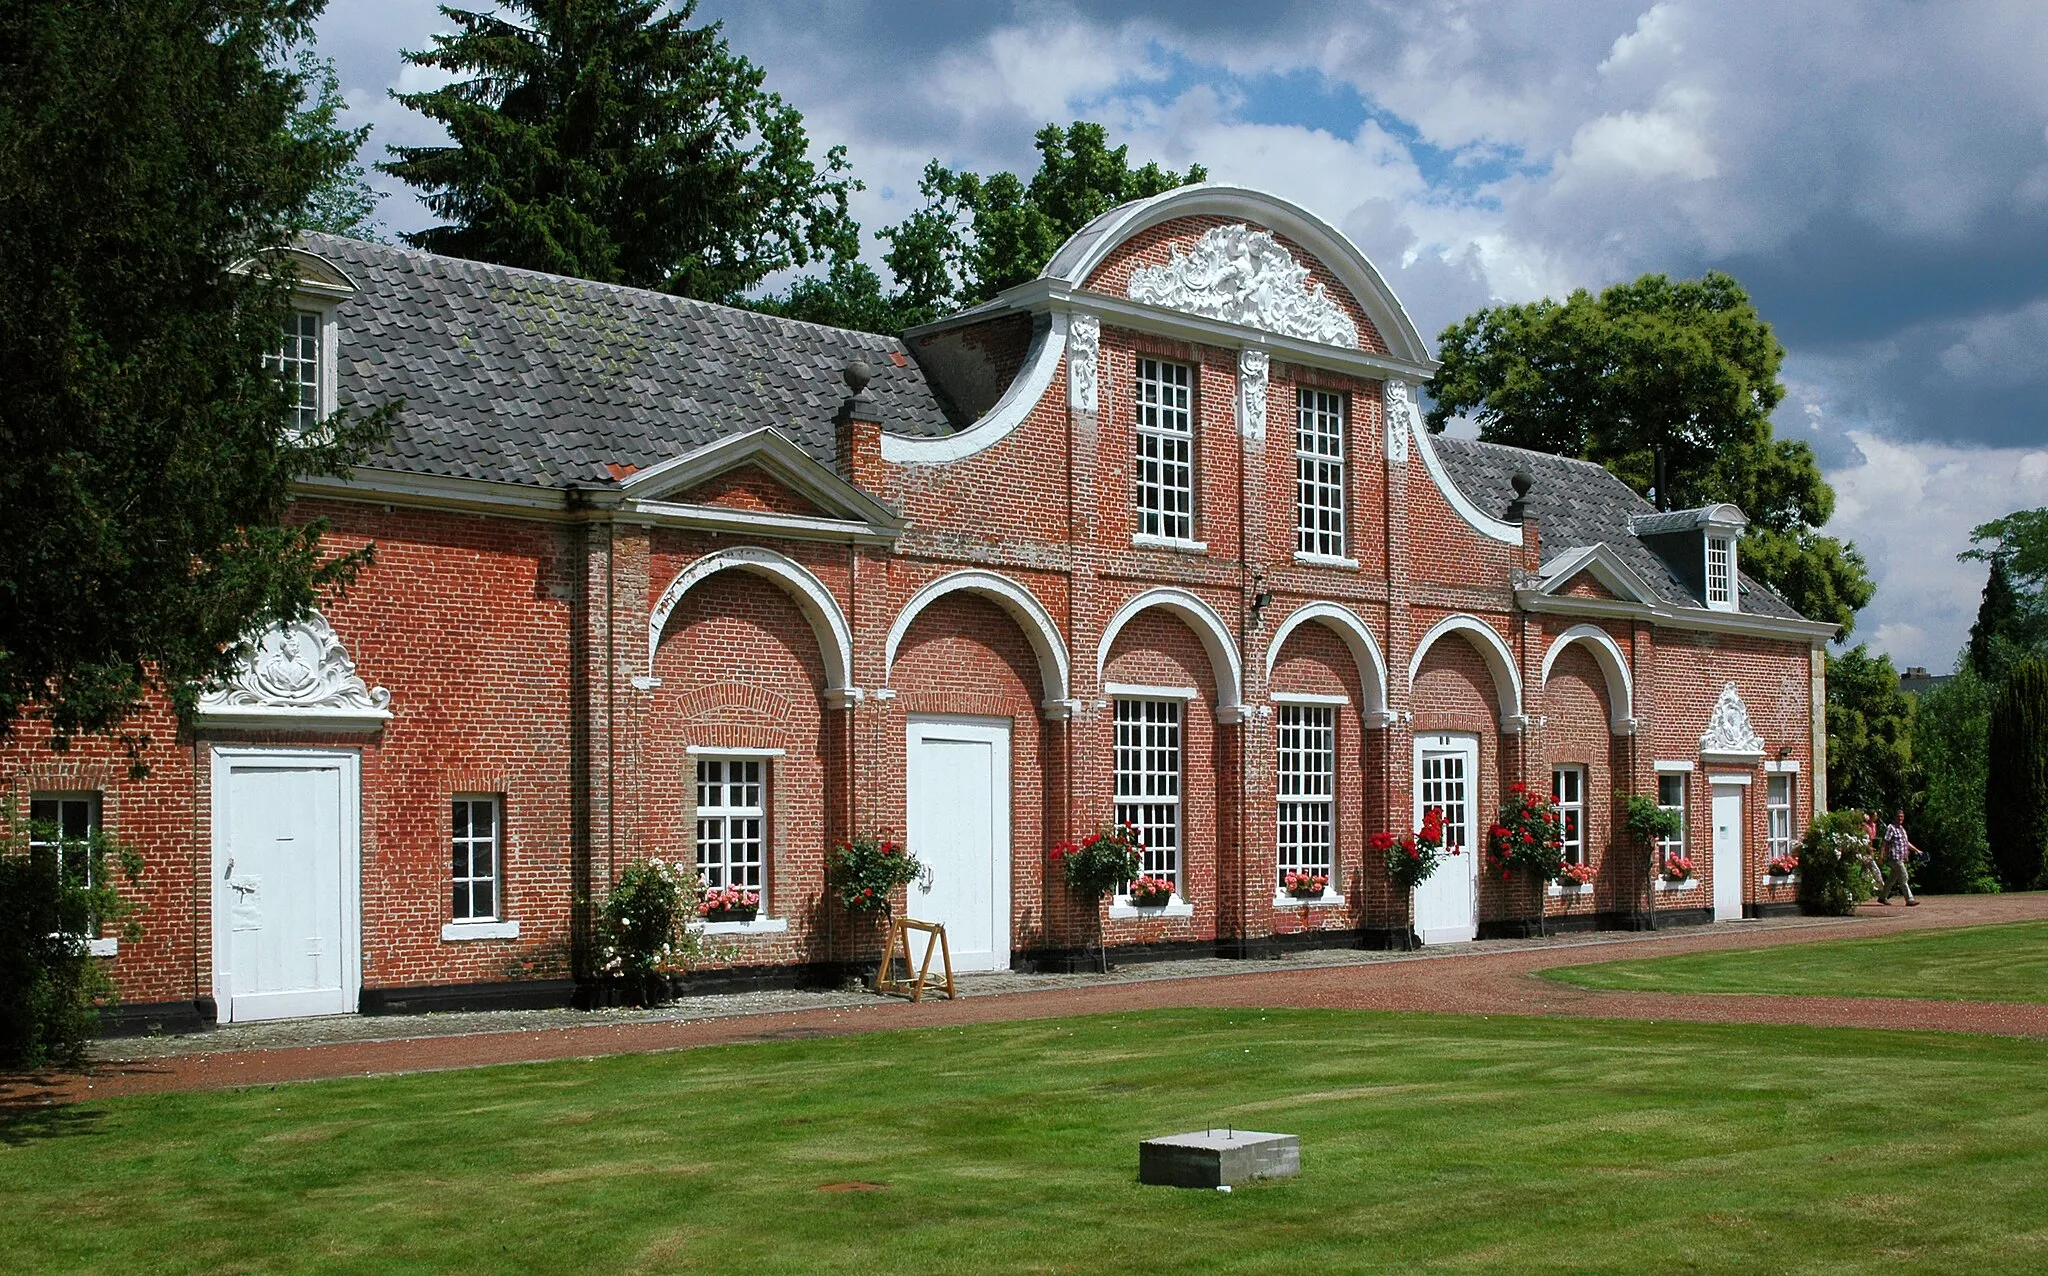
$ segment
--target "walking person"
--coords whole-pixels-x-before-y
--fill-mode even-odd
[[[1877,858],[1881,843],[1881,832],[1875,813],[1865,812],[1865,835],[1857,860],[1858,869],[1875,895],[1877,903],[1888,905],[1887,875],[1881,867]]]
[[[1883,832],[1887,877],[1879,903],[1887,903],[1894,889],[1905,896],[1907,906],[1918,906],[1909,882],[1909,859],[1918,849],[1909,841],[1903,809],[1896,811],[1894,821],[1886,826]]]

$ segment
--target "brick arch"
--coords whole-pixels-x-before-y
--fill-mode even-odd
[[[682,570],[664,590],[650,614],[648,628],[648,668],[651,673],[668,620],[688,592],[709,577],[725,570],[738,570],[766,578],[783,589],[796,604],[815,633],[825,669],[825,693],[828,698],[841,701],[856,698],[851,679],[851,629],[833,594],[809,570],[778,552],[758,546],[738,546],[704,556]]]
[[[1276,630],[1267,652],[1266,681],[1270,684],[1288,638],[1302,625],[1315,622],[1334,632],[1350,650],[1363,693],[1362,711],[1368,726],[1382,726],[1387,708],[1387,669],[1378,645],[1367,625],[1351,611],[1335,603],[1315,601],[1293,611]]]
[[[1098,647],[1097,678],[1099,684],[1106,669],[1116,637],[1123,628],[1143,612],[1155,608],[1171,613],[1192,629],[1206,651],[1216,689],[1217,720],[1230,723],[1242,717],[1242,662],[1225,622],[1210,604],[1186,590],[1163,587],[1146,591],[1127,601],[1106,624]]]
[[[1542,685],[1547,688],[1554,667],[1566,650],[1574,644],[1582,644],[1602,674],[1606,685],[1610,728],[1614,735],[1632,735],[1636,725],[1632,704],[1632,681],[1626,658],[1612,637],[1602,628],[1587,623],[1571,627],[1557,636],[1549,646],[1542,665]]]
[[[1498,704],[1500,727],[1506,733],[1517,733],[1524,724],[1522,686],[1513,655],[1498,632],[1477,617],[1460,613],[1448,616],[1433,626],[1417,645],[1412,656],[1409,673],[1411,695],[1418,674],[1430,649],[1441,639],[1454,634],[1460,635],[1474,648],[1486,665],[1491,675]]]
[[[1065,644],[1050,613],[1026,587],[998,574],[977,570],[952,572],[923,587],[906,602],[888,633],[885,649],[885,677],[892,677],[899,649],[919,614],[936,601],[951,593],[966,591],[985,598],[1007,613],[1019,625],[1035,656],[1043,693],[1043,708],[1050,709],[1063,705],[1070,697],[1070,664]]]

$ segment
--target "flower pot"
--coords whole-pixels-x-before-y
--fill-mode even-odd
[[[1327,893],[1327,888],[1310,890],[1302,889],[1294,889],[1287,892],[1292,898],[1300,900],[1321,900]]]
[[[759,908],[740,908],[709,911],[704,916],[704,921],[715,923],[752,923],[757,917]]]

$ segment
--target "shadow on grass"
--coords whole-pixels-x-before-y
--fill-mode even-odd
[[[0,1146],[19,1146],[42,1140],[88,1135],[98,1132],[107,1114],[97,1109],[83,1110],[73,1104],[29,1099],[0,1103]]]

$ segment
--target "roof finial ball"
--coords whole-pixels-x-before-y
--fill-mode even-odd
[[[1519,522],[1524,520],[1526,512],[1526,498],[1533,486],[1533,479],[1527,472],[1517,471],[1511,476],[1510,483],[1514,497],[1506,512],[1506,516],[1509,521]]]
[[[842,373],[843,379],[851,394],[855,396],[861,395],[873,376],[873,370],[867,362],[857,359],[846,363]]]

